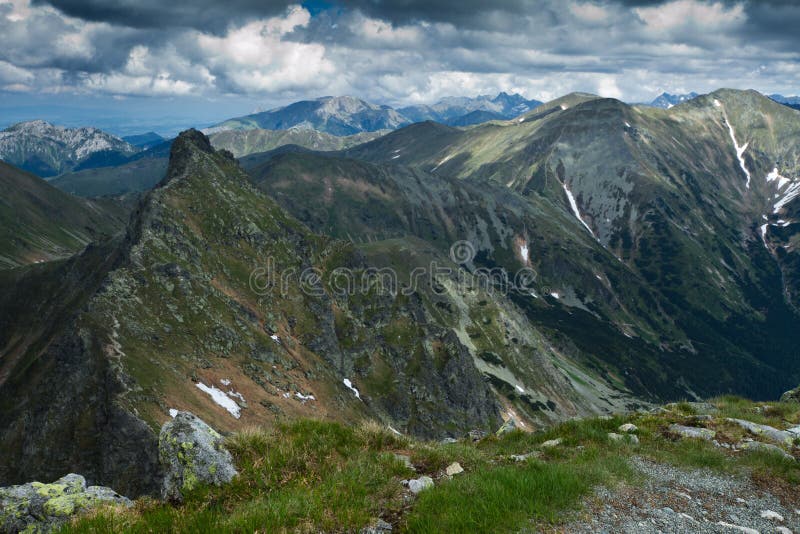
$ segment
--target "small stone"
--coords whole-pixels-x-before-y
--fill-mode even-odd
[[[638,427],[635,425],[631,423],[625,423],[618,428],[618,431],[622,433],[635,433],[638,431]]]
[[[408,488],[412,493],[417,494],[426,489],[433,487],[434,483],[433,479],[427,476],[423,476],[417,479],[413,479],[408,481]]]
[[[464,470],[461,465],[457,462],[450,464],[446,469],[446,474],[451,477],[455,475],[460,474],[464,472]]]
[[[470,439],[474,442],[480,441],[481,440],[485,438],[488,434],[488,433],[484,431],[479,429],[477,429],[469,431],[468,435]]]
[[[783,522],[784,520],[783,516],[776,512],[771,510],[765,510],[760,513],[761,518],[778,521],[779,522]]]
[[[563,442],[563,438],[556,438],[558,439],[554,439],[543,442],[540,446],[542,448],[550,448],[558,446]]]
[[[375,523],[367,527],[363,528],[360,532],[360,534],[383,534],[392,532],[393,526],[382,519],[378,519]]]
[[[542,456],[542,453],[539,451],[533,451],[528,453],[519,455],[511,455],[509,458],[517,462],[522,462],[527,460],[530,458],[537,458]]]
[[[791,530],[789,528],[782,526],[778,526],[775,531],[781,534],[793,534]]]
[[[448,437],[441,440],[442,445],[443,444],[453,444],[458,442],[458,440],[454,438],[450,437]]]

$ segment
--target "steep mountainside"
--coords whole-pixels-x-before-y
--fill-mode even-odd
[[[71,170],[118,164],[137,151],[138,149],[119,138],[94,128],[65,128],[37,120],[14,125],[0,132],[0,159],[18,167],[43,177],[53,176]]]
[[[392,108],[369,103],[357,98],[344,96],[345,97],[323,97],[315,100],[297,102],[285,107],[228,120],[208,130],[209,133],[225,130],[243,130],[257,128],[272,130],[283,130],[291,128],[302,128],[315,130],[338,136],[345,136],[365,132],[371,132],[388,129],[392,130],[411,122]]]
[[[87,200],[73,197],[55,188],[40,178],[0,162],[0,243],[0,269],[35,263],[39,263],[69,256],[81,250],[90,242],[100,240],[121,230],[126,221],[110,206]]]
[[[95,197],[116,196],[149,191],[164,177],[167,169],[171,140],[166,140],[131,156],[122,164],[67,173],[51,179],[50,183],[64,191],[84,197]],[[341,150],[377,138],[389,131],[368,132],[347,136],[334,136],[310,129],[294,128],[287,130],[229,130],[209,135],[212,144],[215,148],[228,150],[238,158],[273,150],[290,145],[315,150]]]
[[[0,482],[7,483],[75,470],[130,495],[151,491],[157,486],[154,433],[172,409],[190,410],[221,430],[275,422],[276,418],[310,416],[356,421],[368,414],[408,433],[429,437],[461,434],[473,428],[493,429],[512,409],[532,423],[633,405],[630,397],[546,344],[511,303],[481,289],[464,289],[454,272],[423,282],[416,291],[391,291],[376,278],[379,268],[395,264],[408,281],[411,267],[449,260],[422,241],[397,240],[359,249],[352,244],[314,234],[254,187],[227,151],[215,152],[202,134],[190,130],[173,143],[170,167],[165,179],[141,201],[123,240],[92,248],[68,262],[12,273],[1,279],[4,301],[0,312],[0,448]],[[490,367],[501,380],[485,380],[483,369]],[[359,289],[345,292],[347,279]]]
[[[442,177],[461,179],[491,196],[497,187],[515,192],[553,221],[552,208],[573,220],[551,229],[540,217],[533,217],[524,226],[476,244],[487,256],[484,265],[509,263],[496,260],[498,246],[510,247],[509,234],[526,236],[523,243],[540,276],[541,288],[558,288],[559,303],[579,318],[585,308],[614,326],[610,330],[635,341],[650,371],[634,363],[625,372],[627,377],[671,384],[686,394],[736,391],[757,396],[775,396],[797,379],[799,350],[793,340],[798,321],[793,207],[797,197],[799,114],[756,93],[723,90],[668,110],[628,106],[618,101],[571,94],[512,122],[482,125],[463,132],[431,124],[417,124],[347,151],[345,155],[383,164],[400,163]],[[551,245],[569,240],[583,242],[584,250],[564,244],[564,256],[553,255]],[[606,280],[610,263],[623,270],[625,283]],[[574,317],[558,326],[578,340],[584,335],[571,329],[581,322]],[[462,236],[487,223],[464,222]],[[617,301],[625,316],[600,304]],[[531,309],[529,317],[542,317]],[[600,351],[601,343],[587,352]]]
[[[290,145],[296,145],[317,151],[325,151],[342,150],[377,138],[389,132],[389,130],[381,130],[373,132],[365,132],[347,136],[338,136],[307,128],[294,127],[286,130],[266,130],[262,129],[230,130],[214,133],[209,136],[212,144],[215,148],[228,150],[237,158],[251,154],[269,151],[281,146]]]

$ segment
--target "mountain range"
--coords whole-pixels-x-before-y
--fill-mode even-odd
[[[95,128],[67,128],[53,125],[40,120],[15,124],[0,132],[0,159],[6,162],[43,177],[52,176],[65,172],[85,168],[114,165],[121,163],[129,156],[137,152],[137,148],[117,137]]]
[[[724,393],[771,399],[800,382],[800,355],[796,339],[800,316],[800,113],[753,91],[718,90],[665,110],[577,92],[545,103],[515,118],[460,128],[426,120],[337,147],[270,146],[272,134],[186,131],[175,140],[148,149],[166,167],[133,205],[85,201],[58,191],[41,179],[9,167],[7,171],[34,192],[25,198],[25,252],[14,238],[0,240],[0,255],[16,259],[0,272],[0,449],[0,480],[53,479],[72,469],[131,496],[154,492],[158,481],[157,431],[173,410],[189,410],[224,432],[299,417],[331,418],[351,423],[370,417],[402,432],[426,438],[456,437],[474,429],[492,430],[509,418],[528,430],[587,414],[639,409],[664,400],[693,399]],[[109,227],[48,254],[53,229],[39,223],[61,207],[77,206],[68,221],[52,221],[55,228]],[[348,117],[391,117],[387,110],[357,105]],[[318,115],[324,128],[356,127],[359,122]],[[0,206],[20,206],[13,187],[0,190]],[[130,217],[123,227],[109,212]],[[314,133],[306,144],[327,140]],[[254,147],[271,149],[243,155]],[[41,206],[46,196],[56,207]]]
[[[225,130],[243,130],[256,128],[272,130],[282,130],[292,128],[311,129],[339,136],[383,130],[392,130],[416,122],[431,120],[451,125],[466,126],[490,120],[503,120],[512,118],[529,111],[542,103],[535,100],[528,100],[517,94],[510,95],[503,92],[494,97],[480,96],[475,98],[461,97],[451,97],[443,99],[435,104],[404,107],[396,110],[386,105],[375,105],[354,97],[324,97],[314,100],[297,102],[288,106],[229,120],[206,130],[207,134]]]
[[[665,92],[649,103],[650,106],[668,109],[674,106],[697,97],[699,93],[692,92],[684,94],[670,94]]]

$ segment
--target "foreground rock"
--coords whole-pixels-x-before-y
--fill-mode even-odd
[[[759,424],[740,419],[727,418],[727,421],[738,425],[754,435],[762,437],[780,445],[791,447],[795,439],[794,435],[786,431],[779,430],[771,426]]]
[[[781,448],[775,445],[754,441],[752,441],[739,443],[736,447],[737,449],[747,451],[762,451],[782,456],[785,460],[795,461],[794,457]]]
[[[162,493],[164,499],[179,502],[183,500],[183,492],[191,490],[200,483],[221,485],[229,482],[238,474],[234,466],[232,456],[223,444],[223,437],[199,418],[188,412],[178,412],[176,416],[162,427],[159,438],[159,458],[165,472]]]
[[[705,428],[691,427],[675,424],[671,424],[668,429],[671,432],[685,438],[701,439],[709,441],[713,439],[716,435],[715,431]]]
[[[119,505],[127,507],[132,505],[131,501],[107,487],[93,486],[87,487],[83,475],[70,474],[50,484],[35,482],[0,489],[0,533],[31,532],[49,532],[58,528],[73,516],[103,505]]]
[[[800,402],[800,386],[786,392],[782,395],[780,400],[784,402]]]
[[[422,476],[421,478],[409,480],[407,483],[409,489],[412,493],[417,494],[426,489],[434,487],[434,483],[433,479],[427,476]]]

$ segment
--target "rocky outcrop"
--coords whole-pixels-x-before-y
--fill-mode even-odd
[[[100,506],[109,505],[132,506],[131,501],[107,487],[95,486],[87,486],[83,475],[69,474],[50,484],[35,482],[0,489],[0,533],[31,532],[49,532],[56,529],[72,517]]]
[[[780,400],[784,402],[800,402],[800,386],[799,386],[791,390],[787,391],[781,396]]]
[[[229,482],[238,474],[233,464],[233,459],[230,453],[224,446],[222,436],[197,417],[189,412],[178,412],[172,421],[168,421],[162,428],[159,437],[159,457],[165,472],[162,490],[162,498],[172,501],[182,501],[184,492],[191,490],[201,483],[206,484],[221,485]]]

